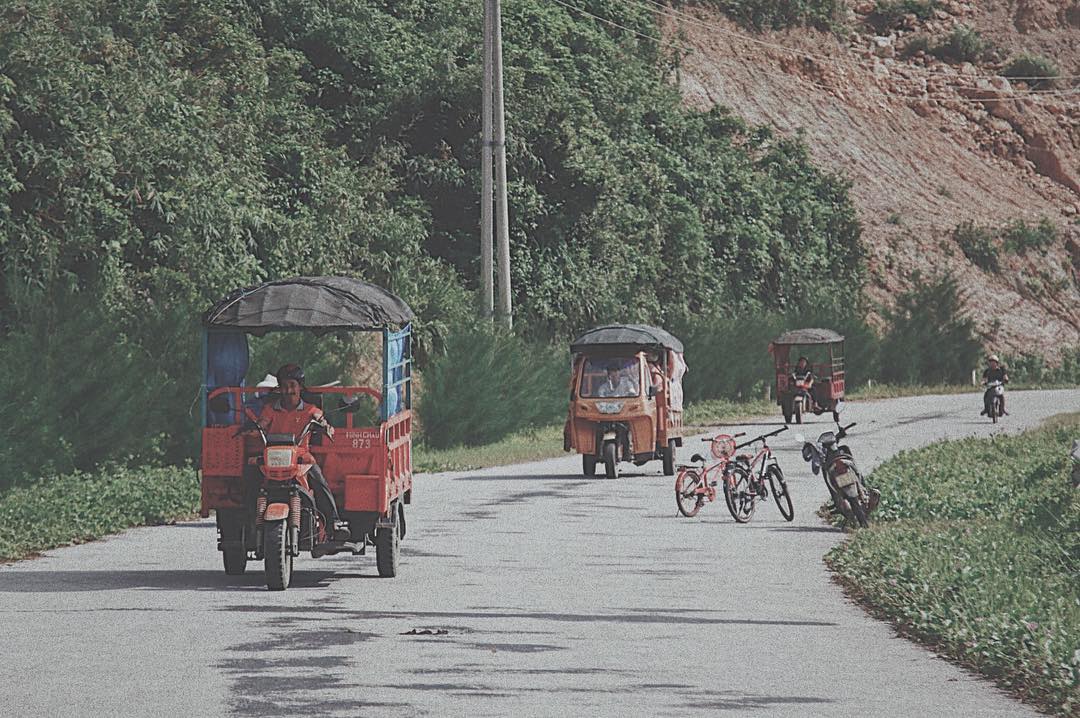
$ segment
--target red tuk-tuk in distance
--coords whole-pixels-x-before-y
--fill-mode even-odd
[[[780,406],[786,423],[790,423],[794,417],[797,423],[801,423],[804,409],[820,414],[828,411],[832,413],[834,420],[839,422],[838,404],[843,400],[845,388],[844,365],[844,336],[832,330],[817,328],[789,330],[769,344],[768,350],[774,359],[775,373],[775,394],[777,402]],[[805,393],[793,384],[791,377],[799,357],[805,353],[814,376],[814,382],[809,394],[810,406],[804,406]]]
[[[212,306],[204,315],[201,453],[201,516],[216,512],[219,548],[227,574],[243,574],[248,560],[263,560],[268,587],[279,590],[289,587],[293,560],[302,550],[316,557],[344,552],[360,555],[373,544],[379,576],[394,577],[398,571],[399,542],[405,533],[405,508],[412,496],[411,425],[411,326],[414,314],[404,301],[382,288],[351,277],[298,277],[235,290]],[[265,402],[276,399],[264,386],[244,387],[249,363],[248,337],[279,331],[310,331],[313,345],[326,332],[366,331],[382,333],[382,378],[381,387],[347,386],[306,387],[302,399],[320,406],[337,427],[334,437],[315,438],[307,449],[319,465],[350,534],[348,541],[334,541],[325,517],[317,511],[302,469],[306,454],[301,448],[304,436],[265,434],[253,423]],[[354,413],[361,397],[369,397],[380,408],[377,426],[354,426]]]

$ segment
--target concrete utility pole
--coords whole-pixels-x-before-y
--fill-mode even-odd
[[[492,175],[493,165],[492,146],[493,83],[494,23],[493,0],[484,0],[483,27],[482,131],[482,178],[481,201],[481,253],[482,317],[491,320],[494,312],[493,260],[493,180]]]
[[[502,57],[501,15],[500,0],[492,0],[494,24],[494,135],[496,178],[496,235],[498,244],[499,306],[499,318],[508,328],[512,327],[510,261],[506,183],[505,133]]]

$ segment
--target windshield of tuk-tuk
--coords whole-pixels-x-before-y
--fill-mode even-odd
[[[609,358],[587,357],[584,362],[579,395],[584,398],[624,398],[640,396],[639,363],[636,358]]]

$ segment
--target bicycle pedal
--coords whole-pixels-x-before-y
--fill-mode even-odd
[[[714,487],[716,487],[718,484],[719,483],[715,480],[714,480],[710,482],[709,486]]]

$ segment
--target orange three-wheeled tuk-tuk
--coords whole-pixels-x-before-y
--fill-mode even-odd
[[[411,309],[401,299],[381,288],[358,279],[342,277],[299,277],[238,289],[214,304],[204,315],[201,456],[201,516],[215,512],[226,574],[243,574],[248,560],[263,560],[269,588],[284,589],[290,584],[293,558],[305,550],[314,557],[343,552],[363,555],[367,546],[374,545],[379,576],[392,577],[398,570],[399,542],[405,533],[405,506],[412,496],[411,426]],[[265,434],[253,423],[264,404],[277,398],[265,388],[243,386],[249,363],[248,338],[275,331],[311,331],[313,344],[326,332],[370,331],[382,333],[382,386],[334,386],[306,388],[301,400],[319,405],[338,427],[333,437],[314,438],[309,449],[302,448],[303,436]],[[333,495],[341,518],[349,523],[349,541],[333,540],[333,527],[316,511],[304,468],[310,456],[318,463]],[[378,406],[379,422],[372,426],[355,426],[353,412],[361,397],[368,397]]]
[[[641,325],[610,325],[589,330],[570,345],[573,356],[569,414],[564,431],[564,449],[582,454],[584,475],[595,476],[597,463],[604,463],[607,479],[617,478],[619,461],[631,461],[639,465],[653,459],[662,459],[665,475],[674,475],[677,447],[682,446],[682,377],[686,370],[681,341],[662,329]]]
[[[843,400],[845,388],[844,359],[844,337],[833,330],[816,328],[790,330],[776,338],[767,348],[774,358],[775,374],[775,395],[787,424],[794,418],[801,425],[804,408],[817,414],[831,411],[835,421],[839,421],[838,404]],[[801,352],[806,352],[814,380],[810,391],[804,391],[791,380]]]

